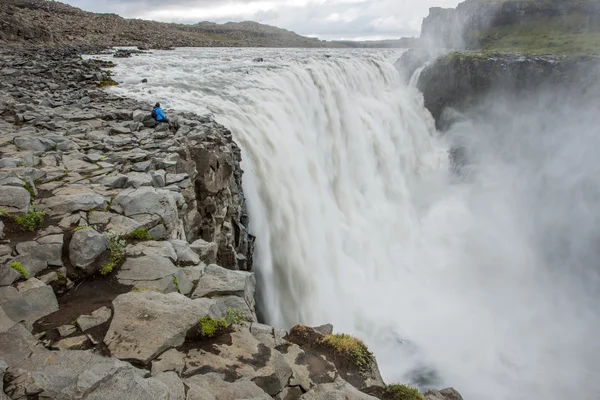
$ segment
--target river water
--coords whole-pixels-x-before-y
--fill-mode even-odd
[[[258,237],[255,266],[259,279],[261,313],[267,323],[286,328],[296,323],[315,325],[332,322],[336,330],[361,337],[375,353],[386,382],[410,382],[432,387],[455,386],[467,400],[533,400],[598,399],[600,352],[596,336],[599,326],[598,273],[600,170],[597,117],[586,110],[564,107],[552,110],[540,97],[533,104],[493,99],[475,113],[461,116],[445,135],[438,133],[418,91],[403,82],[392,64],[402,52],[386,50],[181,49],[118,60],[115,93],[151,103],[160,102],[165,109],[215,114],[216,120],[231,129],[244,154],[244,187],[250,210],[252,232]],[[458,171],[450,161],[449,152],[458,142],[467,149],[469,162]]]

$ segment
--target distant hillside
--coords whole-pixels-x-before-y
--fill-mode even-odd
[[[253,22],[217,24],[209,22],[202,22],[196,25],[170,24],[134,19],[126,19],[114,14],[99,14],[83,11],[77,8],[58,2],[41,0],[3,0],[0,9],[0,42],[11,42],[26,41],[34,43],[74,44],[84,48],[88,46],[134,46],[143,45],[152,48],[177,47],[232,47],[236,46],[251,47],[341,47],[341,44],[327,43],[314,38],[307,38],[286,30]]]
[[[346,47],[355,48],[413,48],[418,47],[419,43],[419,39],[415,38],[410,38],[407,37],[394,40],[360,41],[332,41],[332,43],[338,44]]]
[[[466,49],[537,54],[538,53],[567,54],[600,54],[600,0],[466,0],[453,9],[432,8],[428,17],[423,20],[421,40],[430,46],[455,49]]]

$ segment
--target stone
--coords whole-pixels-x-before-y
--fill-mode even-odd
[[[423,394],[426,400],[463,400],[463,399],[459,392],[452,388],[447,388],[439,391],[433,390],[427,391]]]
[[[160,373],[168,371],[173,371],[177,373],[177,374],[181,374],[185,366],[184,358],[186,354],[174,349],[170,349],[163,353],[159,357],[152,361],[152,375],[155,376]]]
[[[85,269],[95,262],[104,252],[108,250],[108,241],[104,236],[95,230],[90,228],[78,230],[74,233],[69,246],[69,257],[72,264],[76,267]]]
[[[207,264],[215,264],[217,261],[217,257],[218,247],[217,243],[211,242],[207,242],[202,239],[198,239],[191,244],[191,249],[197,253],[200,257],[201,261]]]
[[[45,152],[46,151],[51,150],[55,147],[55,143],[47,139],[27,136],[16,136],[14,140],[15,145],[22,150],[29,151]]]
[[[119,193],[113,201],[111,209],[116,212],[139,221],[140,217],[145,218],[145,216],[155,216],[162,221],[168,235],[179,226],[179,221],[177,205],[172,193],[168,191],[147,187],[140,187],[142,188],[124,190]]]
[[[254,383],[250,381],[243,381],[227,382],[222,379],[218,373],[209,373],[202,375],[196,375],[184,380],[185,385],[188,387],[187,400],[269,400],[273,399],[268,395]]]
[[[174,265],[168,258],[160,256],[143,256],[136,258],[129,258],[126,260],[117,274],[118,281],[122,284],[132,286],[136,289],[149,289],[167,293],[179,291],[183,294],[187,294],[192,290],[193,285],[182,270]]]
[[[0,286],[7,286],[11,285],[22,277],[20,273],[15,270],[8,265],[0,265]]]
[[[9,264],[15,262],[20,263],[23,268],[28,272],[30,277],[34,276],[48,267],[48,263],[45,261],[34,257],[28,254],[23,254],[25,255],[20,255],[14,258]]]
[[[132,245],[128,245],[126,249],[126,255],[131,257],[148,256],[160,256],[169,258],[173,262],[177,262],[178,258],[173,246],[170,242],[160,241],[144,241]]]
[[[51,287],[42,283],[42,286],[33,287],[27,290],[19,291],[13,287],[0,287],[0,305],[4,310],[7,316],[15,322],[24,322],[27,328],[31,330],[34,322],[41,318],[58,310],[58,303],[55,295]]]
[[[152,161],[145,161],[137,163],[136,163],[132,166],[132,170],[138,172],[147,172],[152,164]]]
[[[90,329],[100,325],[106,322],[110,319],[112,315],[112,310],[105,306],[93,311],[91,315],[83,315],[77,318],[76,322],[80,329],[85,332]]]
[[[127,174],[127,182],[125,187],[130,188],[128,187],[138,188],[148,186],[152,186],[153,181],[151,176],[147,173],[137,172],[132,172]]]
[[[180,346],[184,342],[187,331],[196,326],[202,317],[209,315],[215,318],[220,316],[214,314],[213,309],[215,302],[209,299],[201,299],[191,300],[178,293],[172,293],[165,295],[147,290],[146,292],[132,292],[118,296],[113,302],[114,316],[104,340],[113,356],[123,359],[136,360],[146,365],[165,350]]]
[[[154,379],[161,382],[166,385],[169,390],[170,394],[170,399],[177,400],[186,400],[186,389],[182,381],[176,373],[168,371],[160,373],[154,376]]]
[[[360,391],[348,383],[338,378],[335,382],[320,384],[315,387],[301,396],[299,400],[321,400],[325,399],[330,400],[377,400],[377,398],[366,394]]]
[[[200,262],[200,258],[198,254],[192,250],[189,243],[183,240],[171,240],[170,242],[177,256],[177,260],[179,265],[198,265]]]
[[[73,325],[63,325],[59,327],[58,326],[57,330],[61,338],[67,337],[76,332],[77,328]]]
[[[66,214],[78,211],[105,210],[107,203],[108,205],[109,198],[96,193],[86,188],[73,187],[66,190],[63,195],[61,191],[54,196],[42,200],[42,204],[54,214]]]
[[[181,182],[190,177],[187,173],[182,173],[180,174],[167,174],[166,177],[166,184],[169,185]]]
[[[155,378],[146,378],[139,372],[134,369],[119,370],[116,374],[110,376],[104,381],[103,381],[90,393],[84,398],[87,400],[129,399],[134,400],[157,399],[173,400],[182,399],[180,396],[180,390],[184,390],[183,385],[179,388],[174,381],[161,375],[161,379]]]
[[[0,207],[18,211],[19,212],[28,212],[30,205],[30,195],[28,191],[22,187],[10,186],[0,186]]]
[[[12,366],[23,360],[27,359],[34,351],[42,353],[47,353],[47,350],[37,341],[23,324],[19,323],[16,323],[5,332],[0,332],[0,360],[4,360],[9,366]]]
[[[165,171],[163,170],[158,170],[154,171],[150,171],[150,175],[152,179],[152,184],[154,187],[161,188],[165,187],[166,183],[165,178]]]
[[[103,178],[102,183],[106,186],[112,188],[125,188],[128,182],[128,178],[126,175],[118,174],[114,174],[116,175],[107,176]]]
[[[111,214],[111,218],[109,223],[106,228],[107,230],[111,230],[117,233],[122,236],[128,234],[132,232],[136,229],[142,227],[142,224],[138,222],[131,218],[116,214]]]
[[[10,400],[4,393],[4,387],[5,375],[8,368],[8,364],[4,361],[0,359],[0,400]]]
[[[58,350],[77,350],[84,349],[89,343],[89,339],[85,336],[74,336],[76,337],[65,338],[58,341],[53,344],[51,348]]]
[[[253,311],[243,298],[236,296],[219,296],[215,298],[215,299],[219,308],[226,311],[229,309],[234,309],[238,310],[242,312],[245,320],[249,322],[256,322],[257,318]]]
[[[238,296],[243,298],[248,285],[252,285],[252,280],[253,274],[248,272],[227,270],[214,264],[206,267],[203,275],[198,282],[197,286],[192,296],[194,298],[231,295]]]
[[[62,243],[41,243],[34,241],[29,242],[22,242],[17,244],[16,249],[20,255],[28,255],[39,260],[45,261],[49,266],[63,266],[62,255]]]
[[[5,312],[1,306],[0,308],[0,333],[4,333],[6,332],[15,325],[15,323]]]

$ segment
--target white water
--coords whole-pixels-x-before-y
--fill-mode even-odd
[[[264,312],[270,324],[286,327],[298,322],[313,325],[331,322],[338,332],[348,332],[363,338],[375,353],[386,382],[407,381],[416,367],[434,368],[441,379],[436,385],[452,385],[462,392],[466,400],[553,400],[598,398],[599,351],[596,336],[598,329],[598,286],[586,287],[584,281],[597,283],[596,274],[580,275],[584,267],[597,266],[592,239],[597,239],[598,205],[577,192],[581,179],[591,176],[586,189],[596,189],[599,163],[592,149],[598,148],[600,135],[584,135],[566,147],[565,132],[546,127],[541,136],[537,118],[498,117],[499,123],[467,119],[442,138],[436,131],[419,93],[402,82],[391,64],[399,55],[389,51],[359,51],[201,49],[166,52],[119,61],[117,80],[125,82],[114,91],[151,103],[160,101],[164,107],[201,113],[211,110],[220,122],[229,127],[244,151],[244,185],[250,208],[252,231],[258,236],[255,268],[259,272]],[[452,140],[465,141],[478,157],[461,178],[452,173],[448,155]],[[252,63],[254,57],[265,57],[267,63]],[[591,260],[580,261],[576,254],[590,255]],[[494,139],[509,126],[502,140]],[[150,79],[147,85],[139,83],[142,78]]]

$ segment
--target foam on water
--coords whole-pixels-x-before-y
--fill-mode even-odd
[[[567,276],[562,267],[574,259],[568,250],[559,264],[546,243],[548,229],[570,228],[568,243],[597,233],[592,223],[599,221],[591,198],[542,190],[576,170],[586,177],[600,168],[591,151],[600,136],[585,135],[585,145],[564,146],[564,133],[546,127],[544,135],[555,138],[556,147],[529,147],[519,141],[535,143],[538,118],[512,120],[511,131],[496,141],[499,125],[466,118],[445,136],[439,136],[418,92],[401,81],[392,64],[400,55],[392,51],[352,51],[237,49],[189,49],[119,60],[116,79],[124,82],[112,91],[152,103],[160,100],[164,108],[215,114],[218,121],[230,128],[244,152],[244,186],[249,205],[253,233],[258,236],[255,268],[259,275],[262,311],[268,323],[286,328],[295,323],[314,324],[333,323],[336,331],[354,334],[364,339],[374,351],[387,382],[413,380],[431,370],[429,384],[455,386],[469,400],[491,400],[595,398],[600,388],[594,380],[598,372],[598,290],[581,285],[583,281],[598,283],[596,273],[581,279]],[[459,177],[452,171],[448,154],[453,142],[459,140],[477,155]],[[593,245],[581,245],[580,252],[591,256]],[[597,190],[598,184],[588,180],[587,190]],[[579,162],[586,162],[586,170],[577,167]],[[264,64],[251,61],[263,56]],[[566,237],[557,233],[557,244]],[[550,218],[564,212],[564,219]]]

